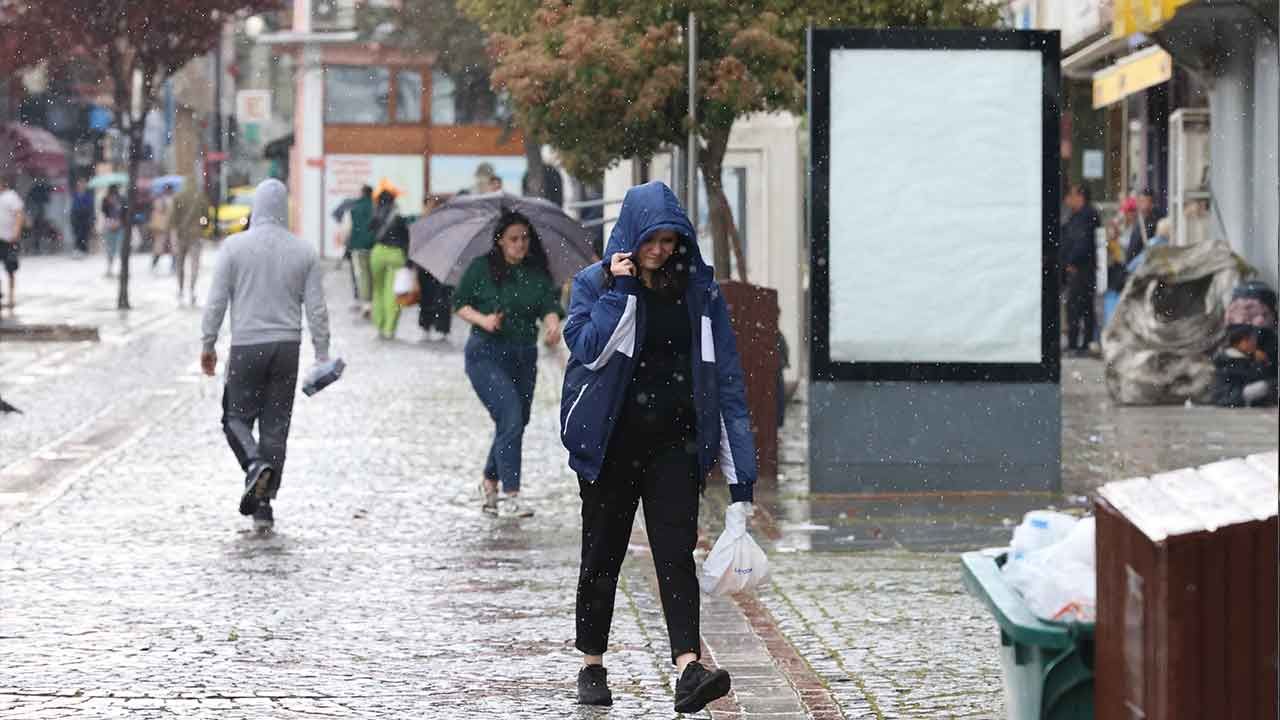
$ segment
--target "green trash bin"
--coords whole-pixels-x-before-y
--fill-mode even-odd
[[[980,551],[963,554],[964,582],[969,592],[984,603],[994,616],[1000,628],[1003,681],[1008,720],[1091,720],[1094,716],[1093,655],[1094,623],[1055,623],[1042,621],[1029,610],[1020,594],[1007,584],[1001,571],[1007,555]]]

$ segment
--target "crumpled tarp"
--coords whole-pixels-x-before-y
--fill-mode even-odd
[[[1253,274],[1252,268],[1222,243],[1205,242],[1187,246],[1162,246],[1149,249],[1146,261],[1127,281],[1114,314],[1103,334],[1103,354],[1107,365],[1106,382],[1111,397],[1119,403],[1140,405],[1177,404],[1190,400],[1197,403],[1210,403],[1214,371],[1212,356],[1220,345],[1225,332],[1224,311],[1234,287],[1245,277]]]

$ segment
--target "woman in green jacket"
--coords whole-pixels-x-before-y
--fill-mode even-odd
[[[496,430],[483,473],[480,491],[484,513],[509,517],[530,517],[534,512],[519,502],[522,438],[529,419],[536,380],[538,323],[542,322],[543,340],[550,347],[561,342],[561,319],[564,315],[541,241],[529,220],[517,212],[503,214],[497,225],[491,250],[470,264],[454,293],[453,307],[458,316],[473,326],[465,351],[465,368],[470,382],[495,423]]]

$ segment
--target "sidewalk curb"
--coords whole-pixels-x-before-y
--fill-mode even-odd
[[[84,341],[101,342],[98,326],[64,324],[12,324],[0,323],[0,340],[35,342],[69,342]]]

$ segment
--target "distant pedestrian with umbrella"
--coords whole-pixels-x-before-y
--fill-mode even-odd
[[[520,502],[522,441],[524,429],[529,422],[537,372],[537,343],[541,321],[543,341],[550,347],[561,342],[561,319],[564,315],[549,267],[548,257],[538,233],[530,219],[518,212],[505,212],[496,223],[489,252],[470,262],[455,292],[453,303],[458,316],[473,326],[465,351],[465,369],[471,384],[495,423],[495,436],[484,466],[480,490],[483,512],[502,517],[532,517],[534,511]]]
[[[380,338],[390,340],[395,338],[401,308],[397,301],[395,289],[395,278],[398,271],[406,265],[409,240],[408,226],[396,208],[396,190],[386,187],[377,197],[377,208],[372,223],[374,242],[370,255],[370,264],[372,288],[372,320]]]

